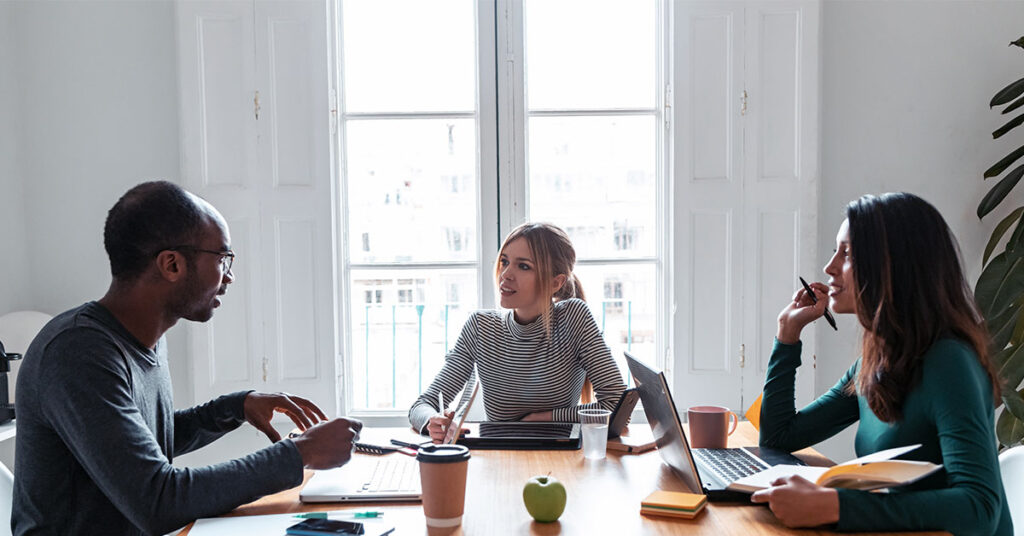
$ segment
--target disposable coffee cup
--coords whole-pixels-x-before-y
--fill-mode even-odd
[[[422,502],[428,533],[440,533],[461,526],[464,511],[468,461],[470,457],[469,449],[461,445],[427,445],[419,448],[416,458],[418,460],[422,491]]]

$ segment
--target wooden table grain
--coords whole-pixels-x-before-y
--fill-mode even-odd
[[[609,451],[605,460],[585,460],[581,451],[497,451],[473,450],[469,468],[463,526],[450,535],[676,535],[734,535],[739,536],[793,534],[808,536],[835,533],[825,530],[793,530],[785,528],[766,507],[744,504],[710,503],[696,519],[686,520],[639,514],[641,500],[654,490],[687,491],[684,484],[662,461],[656,449],[637,455]],[[522,503],[522,487],[531,476],[549,474],[563,481],[568,493],[567,507],[559,521],[552,523],[534,523]],[[298,500],[300,486],[242,505],[227,516],[356,509],[366,508],[367,504],[303,504]],[[386,520],[397,528],[395,534],[427,534],[420,503],[388,503],[374,506],[385,511]],[[364,429],[362,441],[387,445],[389,437],[416,439],[412,429]],[[749,423],[742,423],[730,438],[730,446],[755,445],[758,434]],[[830,465],[829,460],[809,448],[796,454],[811,465]],[[921,532],[913,534],[947,534],[943,532]],[[313,473],[307,470],[303,485]]]

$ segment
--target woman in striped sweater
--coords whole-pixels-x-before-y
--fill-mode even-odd
[[[582,287],[572,272],[576,254],[566,233],[553,224],[527,223],[516,228],[505,238],[495,265],[495,279],[504,311],[488,310],[476,311],[469,318],[437,377],[410,408],[409,419],[412,427],[440,442],[452,416],[437,406],[439,391],[447,405],[464,387],[474,368],[479,376],[487,418],[493,421],[544,421],[577,422],[579,409],[590,407],[612,409],[625,388],[621,375],[585,302]],[[580,396],[586,379],[592,383],[598,401],[580,405]]]

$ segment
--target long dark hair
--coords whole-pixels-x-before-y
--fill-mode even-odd
[[[953,336],[963,340],[973,348],[990,379],[995,397],[1000,391],[997,376],[988,355],[989,337],[982,317],[963,274],[958,246],[948,226],[937,209],[921,198],[909,193],[889,193],[878,197],[867,195],[847,205],[847,214],[858,320],[864,328],[861,365],[856,387],[871,409],[882,421],[893,422],[900,419],[907,394],[919,380],[921,360],[926,351],[942,336]]]

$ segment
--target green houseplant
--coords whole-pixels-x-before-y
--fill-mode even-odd
[[[992,338],[992,357],[1003,383],[1001,398],[1005,406],[996,423],[997,437],[1002,445],[1009,446],[1024,443],[1024,389],[1018,390],[1024,378],[1024,217],[1024,205],[1015,209],[996,226],[985,249],[982,262],[984,268],[975,288],[976,298],[989,327]],[[1024,175],[1024,162],[1011,170],[989,190],[977,208],[978,217],[983,218],[1003,202]],[[1005,106],[1000,113],[1005,115],[1024,106],[1024,77],[999,91],[990,102],[990,107]],[[1023,144],[984,172],[984,179],[998,177],[1024,156]],[[1024,113],[1021,113],[993,132],[993,138],[998,139],[1024,123]],[[1024,36],[1009,44],[1024,49]],[[1001,240],[1012,226],[1013,230],[1004,244]],[[1022,130],[1014,133],[1023,141]]]

